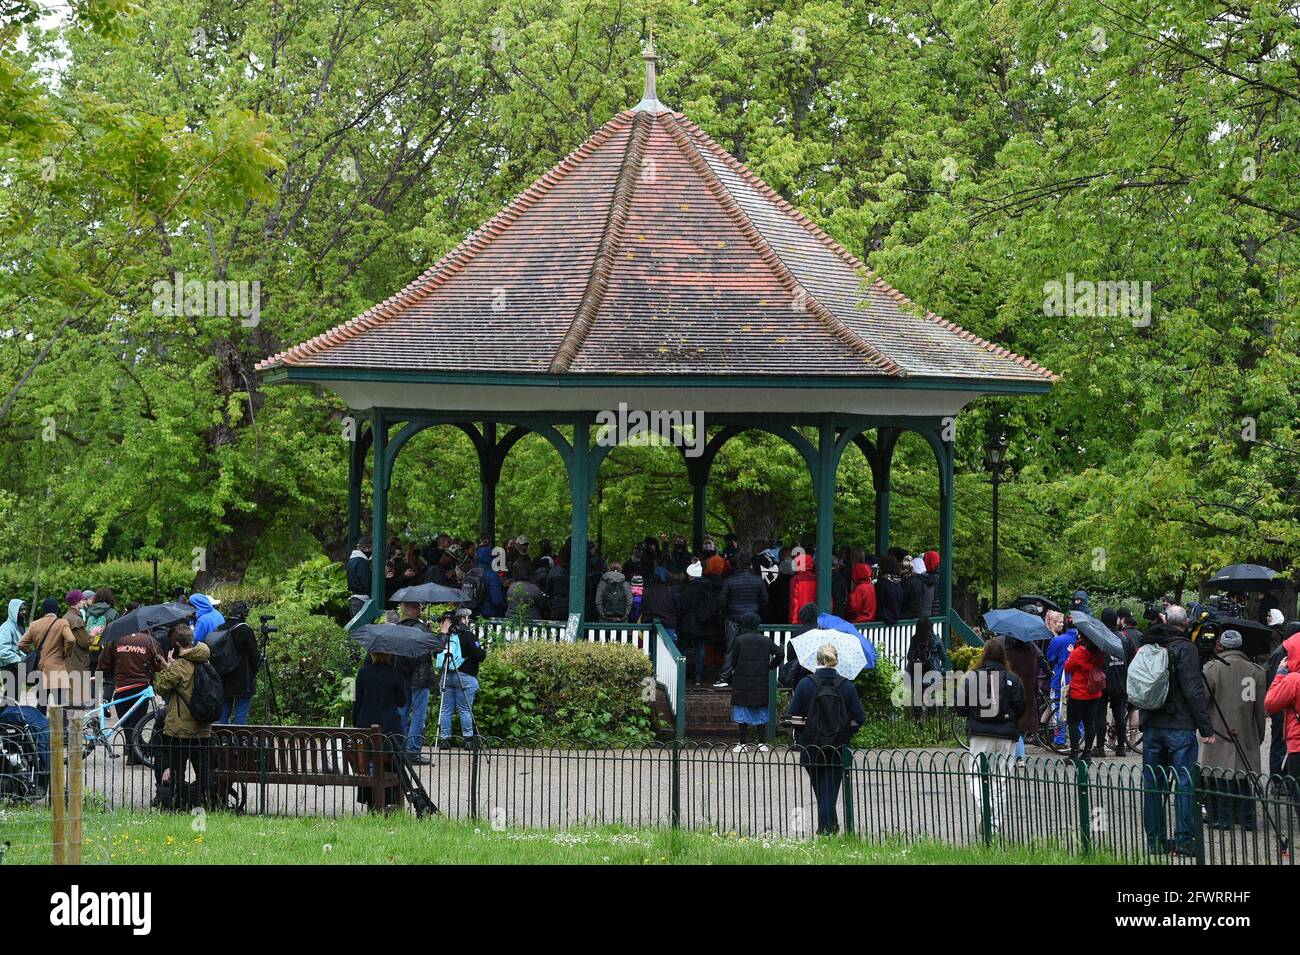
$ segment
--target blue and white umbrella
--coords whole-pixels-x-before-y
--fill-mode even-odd
[[[825,645],[834,645],[838,654],[838,662],[835,671],[847,679],[852,680],[866,667],[867,661],[862,645],[857,635],[850,635],[839,630],[821,629],[814,629],[805,632],[791,642],[801,665],[811,672],[819,669],[816,659],[818,650]]]

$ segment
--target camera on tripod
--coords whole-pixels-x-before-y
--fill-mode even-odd
[[[271,634],[279,631],[278,626],[271,626],[268,622],[276,619],[275,615],[261,614],[259,618],[261,623],[259,629],[263,638],[267,637]]]

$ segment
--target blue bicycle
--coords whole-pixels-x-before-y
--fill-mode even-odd
[[[138,692],[114,699],[87,711],[83,724],[84,757],[88,757],[96,746],[103,745],[113,759],[120,758],[119,747],[113,745],[115,738],[122,736],[122,748],[129,747],[134,760],[152,768],[154,764],[155,742],[154,738],[160,725],[157,717],[159,709],[154,688],[150,685]],[[127,701],[133,701],[125,713],[109,724],[110,710]],[[143,708],[149,711],[132,727],[128,721]]]

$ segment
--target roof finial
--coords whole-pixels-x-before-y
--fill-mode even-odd
[[[653,17],[647,17],[647,39],[642,55],[646,70],[644,92],[641,100],[633,109],[637,111],[666,112],[667,108],[657,99],[656,80],[656,66],[657,58],[653,38]]]

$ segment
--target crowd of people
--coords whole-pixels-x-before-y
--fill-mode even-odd
[[[1053,638],[1044,644],[993,637],[985,642],[976,671],[1002,689],[990,707],[968,709],[967,727],[973,755],[1023,757],[1025,737],[1037,731],[1039,714],[1034,702],[1046,692],[1058,717],[1056,732],[1068,734],[1070,759],[1085,761],[1105,754],[1107,709],[1114,716],[1116,756],[1124,756],[1133,723],[1140,729],[1144,775],[1144,827],[1150,852],[1195,855],[1198,823],[1193,793],[1198,765],[1208,794],[1205,823],[1212,829],[1257,829],[1262,746],[1272,720],[1268,774],[1277,778],[1300,779],[1300,622],[1284,623],[1279,611],[1266,618],[1275,629],[1276,645],[1265,666],[1245,654],[1241,632],[1227,627],[1216,634],[1211,648],[1193,644],[1193,622],[1185,608],[1169,602],[1142,632],[1132,612],[1104,609],[1098,618],[1116,636],[1121,655],[1105,654],[1095,640],[1071,625],[1071,615],[1037,606]],[[997,781],[992,792],[993,825],[998,826],[1006,793],[1005,781]],[[1171,835],[1166,826],[1166,789],[1173,782],[1174,822]],[[1071,609],[1088,613],[1088,594],[1078,591]],[[981,800],[980,779],[972,779],[973,794]],[[1280,850],[1288,855],[1291,848],[1283,839]]]
[[[618,623],[661,623],[687,657],[688,678],[700,686],[708,673],[719,674],[718,689],[728,688],[726,658],[749,614],[761,624],[801,624],[800,610],[817,602],[817,552],[810,535],[795,543],[770,540],[742,549],[738,535],[726,534],[721,545],[706,535],[698,549],[689,548],[683,535],[646,535],[625,558],[605,559],[595,541],[587,544],[585,620]],[[391,538],[384,563],[385,601],[403,586],[434,582],[466,592],[466,606],[476,616],[563,621],[568,619],[572,555],[569,541],[557,547],[547,538],[535,546],[522,534],[497,547],[491,535],[482,535],[474,542],[440,534],[424,546]],[[939,613],[939,554],[932,549],[914,556],[898,547],[876,556],[854,546],[830,555],[832,591],[829,613],[853,624],[929,617]],[[358,613],[370,596],[373,569],[371,543],[363,538],[349,556],[346,567],[352,613]]]
[[[85,589],[42,600],[39,615],[28,622],[27,601],[17,597],[8,602],[7,618],[0,628],[0,671],[4,676],[3,702],[18,704],[26,699],[90,713],[103,709],[116,712],[127,743],[148,710],[135,704],[151,686],[164,705],[157,716],[159,730],[152,743],[159,804],[173,808],[209,792],[210,766],[208,743],[213,723],[246,724],[262,661],[256,635],[247,622],[248,605],[236,601],[224,615],[217,600],[201,593],[173,593],[173,619],[165,625],[133,627],[139,603],[129,603],[120,610],[111,588]],[[138,748],[126,745],[126,763],[141,763]],[[120,618],[124,626],[112,627]]]

